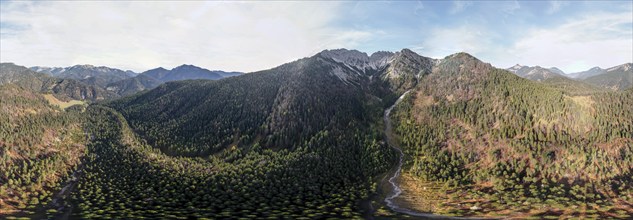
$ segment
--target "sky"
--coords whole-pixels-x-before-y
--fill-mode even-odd
[[[423,56],[441,58],[457,52],[467,52],[499,68],[507,68],[516,64],[547,67],[557,67],[568,73],[583,71],[595,66],[606,68],[633,61],[633,1],[435,1],[375,1],[367,2],[345,1],[304,2],[294,1],[262,2],[258,1],[236,2],[206,1],[171,2],[125,1],[81,1],[77,2],[55,1],[46,2],[0,1],[0,61],[26,66],[42,66],[61,67],[83,64],[106,66],[139,72],[158,67],[172,68],[184,64],[191,64],[214,70],[251,72],[270,68],[305,57],[311,56],[323,50],[340,48],[355,49],[370,54],[377,51],[397,51],[408,48]]]

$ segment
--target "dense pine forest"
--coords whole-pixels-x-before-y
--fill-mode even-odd
[[[167,82],[153,89],[125,97],[66,107],[46,90],[7,81],[0,89],[0,215],[10,217],[77,219],[167,219],[184,218],[303,219],[389,217],[398,218],[407,216],[385,208],[383,200],[389,192],[385,179],[396,171],[399,154],[391,148],[401,148],[405,153],[402,174],[397,180],[406,196],[395,200],[398,205],[411,210],[461,216],[506,217],[547,217],[630,218],[632,213],[633,123],[633,89],[613,92],[564,77],[535,82],[494,67],[465,53],[459,53],[440,59],[426,58],[406,49],[396,53],[382,52],[371,55],[342,49],[324,52],[270,69],[217,80],[188,80]],[[395,107],[392,116],[397,147],[385,143],[384,110],[407,91],[403,101]],[[430,207],[420,207],[405,198],[427,195],[416,194],[418,187],[438,198]],[[13,65],[11,69],[33,74]]]

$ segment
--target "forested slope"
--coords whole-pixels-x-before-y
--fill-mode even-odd
[[[375,190],[373,177],[387,170],[394,160],[394,153],[383,143],[378,123],[383,109],[380,98],[365,93],[370,86],[366,81],[342,81],[339,75],[333,74],[333,69],[345,67],[322,57],[314,56],[268,70],[216,81],[196,80],[166,83],[151,91],[109,103],[113,109],[103,106],[91,106],[87,112],[91,116],[89,130],[97,138],[90,143],[85,175],[80,181],[79,190],[74,197],[79,209],[75,215],[82,218],[99,217],[125,218],[144,217],[167,218],[176,216],[221,218],[226,217],[303,217],[314,218],[335,217],[342,218],[359,217],[362,211],[358,205],[359,200],[366,198]]]
[[[376,118],[380,117],[380,100],[364,93],[362,82],[352,85],[331,74],[338,65],[318,57],[304,59],[269,70],[216,81],[185,81],[168,83],[144,94],[123,99],[110,104],[127,118],[133,128],[147,138],[151,144],[161,148],[169,155],[206,156],[232,146],[247,147],[257,144],[266,148],[278,149],[283,148],[295,149],[297,145],[308,141],[318,132],[327,131],[339,135],[348,130],[367,126]]]
[[[433,73],[422,79],[410,98],[397,108],[397,129],[407,153],[411,157],[408,163],[409,171],[421,181],[438,181],[456,187],[457,191],[450,191],[464,200],[463,192],[468,199],[479,205],[488,204],[485,210],[489,211],[519,208],[519,204],[530,209],[561,210],[568,211],[567,207],[585,207],[577,213],[566,213],[572,215],[599,214],[603,216],[617,215],[618,211],[630,212],[633,156],[633,94],[630,90],[621,93],[611,92],[598,92],[574,96],[550,86],[520,78],[506,71],[494,68],[467,54],[460,53],[446,58],[434,69]],[[457,212],[475,212],[480,210],[456,207],[452,209]]]
[[[89,132],[95,136],[88,148],[85,172],[73,197],[78,209],[74,215],[83,218],[169,218],[182,217],[233,218],[278,217],[299,218],[348,217],[358,216],[357,200],[367,196],[371,187],[369,178],[384,169],[390,153],[370,135],[360,135],[344,140],[334,137],[327,131],[321,132],[306,143],[296,145],[301,149],[291,150],[286,149],[275,151],[258,147],[247,150],[236,148],[225,149],[219,155],[208,160],[200,158],[170,157],[148,145],[128,127],[122,115],[107,107],[93,106],[86,111],[92,116],[88,125]]]
[[[80,159],[84,154],[86,139],[82,130],[82,116],[78,108],[70,108],[65,111],[50,105],[41,95],[14,85],[0,85],[0,138],[0,189],[0,216],[8,214],[27,214],[33,210],[40,209],[48,203],[53,195],[68,176],[80,163]]]

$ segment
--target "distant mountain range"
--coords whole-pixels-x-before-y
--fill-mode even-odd
[[[594,67],[585,71],[567,74],[555,67],[549,68],[545,68],[538,66],[531,67],[517,64],[512,67],[506,69],[511,72],[512,72],[521,77],[539,82],[548,80],[565,81],[567,80],[562,78],[572,79],[576,81],[583,82],[598,87],[611,90],[624,90],[633,87],[633,63],[627,63],[621,65],[615,66],[607,69],[603,69],[599,67]]]
[[[38,92],[46,93],[50,93],[63,100],[73,99],[78,100],[87,100],[94,101],[115,98],[119,95],[106,91],[101,87],[83,82],[82,81],[68,78],[58,78],[42,73],[33,71],[30,69],[23,66],[19,66],[12,63],[2,63],[0,66],[0,85],[7,84],[15,84],[23,88]]]
[[[521,77],[535,81],[540,81],[556,77],[564,77],[564,72],[559,69],[554,67],[552,68],[545,68],[538,66],[531,67],[529,66],[524,66],[517,64],[516,65],[507,69],[508,71],[512,72]]]
[[[32,67],[30,69],[37,72],[49,74],[51,76],[64,79],[72,79],[80,81],[90,85],[98,86],[103,88],[108,84],[132,77],[138,75],[132,71],[125,71],[118,69],[103,66],[81,65],[76,65],[69,67],[42,67],[38,66]]]
[[[627,63],[618,66],[612,67],[602,71],[601,73],[595,74],[584,79],[583,81],[594,85],[613,90],[624,90],[632,87],[633,83],[633,63]]]
[[[215,80],[243,74],[239,72],[235,72],[213,71],[195,66],[185,64],[169,70],[161,67],[149,70],[142,73],[135,77],[133,77],[108,84],[106,88],[108,91],[112,91],[124,96],[148,89],[154,88],[163,83],[173,81],[196,79],[204,79]]]
[[[196,79],[206,79],[215,80],[223,78],[243,74],[238,72],[213,71],[191,65],[182,65],[171,70],[168,70],[161,67],[143,72],[139,74],[129,70],[125,71],[119,69],[102,66],[82,65],[77,65],[69,67],[46,67],[38,66],[30,67],[31,71],[47,74],[51,77],[75,80],[87,85],[99,87],[100,88],[122,96],[130,95],[143,90],[154,88],[165,82],[181,80]]]

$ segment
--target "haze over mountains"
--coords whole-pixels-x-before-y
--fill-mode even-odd
[[[431,212],[443,215],[520,218],[525,216],[608,217],[631,217],[633,153],[633,89],[627,88],[625,76],[631,72],[631,64],[625,64],[588,78],[600,77],[595,86],[568,77],[556,68],[514,66],[509,70],[497,68],[467,53],[457,53],[438,59],[422,56],[408,49],[369,54],[354,50],[328,50],[269,69],[245,74],[212,71],[185,64],[170,70],[157,68],[100,86],[111,78],[122,77],[125,71],[84,66],[50,70],[51,74],[75,79],[58,78],[5,62],[0,69],[0,91],[3,96],[0,112],[2,147],[0,180],[8,182],[0,187],[0,215],[94,218],[347,218],[374,217],[400,218],[404,215],[382,201],[394,191],[385,179],[395,177],[404,194],[392,200],[397,206],[419,213]],[[91,103],[62,109],[51,106],[40,94],[47,92],[75,99],[74,93],[52,91],[38,83],[42,79],[74,82],[78,91],[88,87],[117,97],[93,96]],[[57,196],[61,188],[66,188],[71,196]],[[403,153],[398,164],[398,154],[390,148],[399,148]],[[385,109],[393,105],[392,115],[385,115]],[[393,135],[395,141],[386,141],[385,135]],[[387,121],[393,121],[393,127],[386,126]]]

